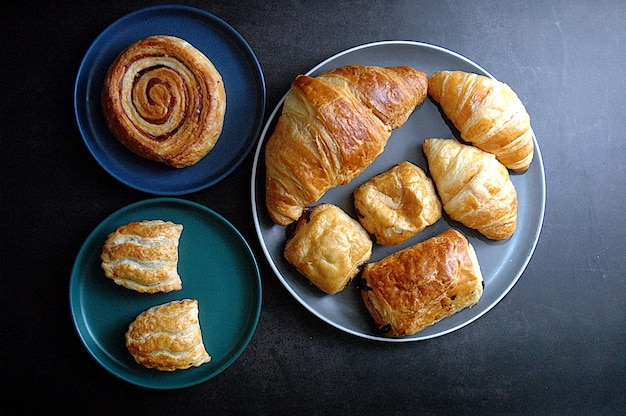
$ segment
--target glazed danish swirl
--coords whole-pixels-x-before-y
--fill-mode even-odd
[[[221,75],[206,56],[186,41],[172,36],[151,36],[132,44],[120,54],[110,68],[105,79],[102,97],[103,112],[109,127],[118,140],[130,150],[142,157],[179,168],[193,165],[203,158],[215,145],[222,131],[226,104],[226,95]]]

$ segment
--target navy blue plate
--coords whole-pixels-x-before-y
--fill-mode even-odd
[[[102,32],[90,46],[79,68],[74,91],[74,110],[79,130],[91,154],[106,171],[121,182],[138,190],[158,195],[181,195],[204,189],[218,182],[232,172],[250,152],[258,137],[264,117],[266,93],[264,78],[256,56],[242,36],[226,23],[208,12],[186,6],[166,5],[144,8],[122,17]],[[222,76],[226,90],[227,102],[223,131],[212,151],[195,165],[180,170],[139,157],[124,147],[111,133],[102,114],[100,96],[106,72],[117,56],[133,42],[152,35],[172,35],[186,40],[200,50],[210,59]]]

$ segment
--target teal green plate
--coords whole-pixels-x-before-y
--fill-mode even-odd
[[[155,389],[174,389],[188,387],[208,380],[225,370],[243,353],[253,335],[259,318],[261,305],[261,282],[257,263],[249,246],[237,229],[217,213],[200,204],[176,198],[155,198],[128,205],[109,216],[92,231],[79,251],[71,275],[69,296],[72,316],[78,335],[92,357],[108,371],[132,384]],[[184,226],[179,243],[179,259],[178,268],[183,284],[182,290],[161,294],[142,294],[117,285],[105,276],[100,266],[100,253],[107,236],[119,226],[129,222],[161,218]],[[210,362],[197,367],[169,372],[148,369],[135,362],[125,347],[125,331],[139,313],[153,306],[185,298],[198,299],[200,323],[205,347],[212,358]]]

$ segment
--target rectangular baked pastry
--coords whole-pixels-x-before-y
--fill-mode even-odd
[[[342,290],[360,270],[360,266],[370,259],[372,251],[372,242],[368,234],[359,223],[340,208],[332,204],[325,203],[312,207],[307,207],[299,220],[288,228],[288,239],[285,246],[284,253],[285,258],[302,274],[317,287],[328,294],[334,294]]]
[[[449,229],[440,234],[390,255],[377,262],[367,264],[363,269],[360,284],[361,294],[367,308],[383,334],[393,337],[412,335],[436,322],[478,302],[483,292],[483,280],[478,260],[473,247],[464,235],[453,229]]]

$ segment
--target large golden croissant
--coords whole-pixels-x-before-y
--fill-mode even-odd
[[[382,153],[393,128],[401,127],[416,107],[425,99],[427,92],[427,77],[423,72],[404,66],[383,68],[375,66],[349,65],[328,71],[316,77],[300,75],[295,79],[285,99],[283,109],[273,133],[267,143],[265,152],[266,172],[266,204],[273,222],[286,226],[300,217],[304,206],[317,201],[331,188],[348,183],[362,172]]]
[[[530,118],[522,102],[512,89],[506,84],[485,76],[461,71],[438,71],[429,76],[428,93],[440,106],[446,116],[460,132],[462,139],[485,151],[495,154],[499,161],[512,171],[523,172],[527,170],[532,161],[534,148],[533,135],[530,125]]]
[[[478,231],[490,239],[501,240],[509,238],[516,230],[518,201],[516,191],[505,166],[498,161],[494,155],[469,145],[462,144],[453,139],[431,139],[424,140],[423,149],[428,161],[428,167],[442,202],[444,210],[452,219]]]

